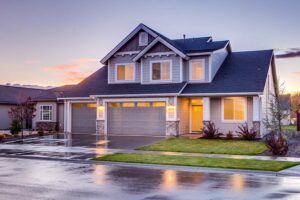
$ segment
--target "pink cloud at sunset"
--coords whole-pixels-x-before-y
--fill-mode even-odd
[[[71,72],[66,72],[65,75],[66,75],[65,82],[67,84],[71,84],[78,83],[87,77],[89,75],[86,73],[77,72],[73,71],[69,71]]]
[[[73,69],[80,68],[80,66],[81,65],[77,64],[73,63],[75,64],[64,64],[55,66],[45,67],[44,70],[47,71],[64,71]]]

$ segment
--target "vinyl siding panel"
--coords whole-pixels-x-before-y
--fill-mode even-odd
[[[236,131],[238,131],[238,126],[243,124],[245,123],[232,123],[222,122],[221,98],[211,98],[210,106],[211,112],[211,121],[216,124],[216,128],[219,128],[219,131],[224,134],[228,133],[228,131],[233,131],[233,134],[236,134]],[[247,122],[250,128],[251,126],[252,128],[253,110],[253,102],[252,97],[248,97],[247,100]]]
[[[116,74],[116,70],[115,65],[119,63],[134,63],[133,60],[133,58],[137,55],[135,54],[133,55],[128,55],[112,57],[109,61],[108,64],[108,83],[120,83],[115,81]],[[131,82],[134,83],[140,82],[140,63],[136,62],[135,65],[135,80]],[[130,83],[129,81],[128,83]]]
[[[11,107],[14,107],[11,105],[0,105],[0,130],[8,130],[10,126],[11,122],[11,118],[10,120],[8,113],[9,112]]]
[[[150,62],[153,61],[167,60],[171,60],[172,68],[171,82],[170,80],[168,83],[173,82],[171,83],[176,83],[181,82],[180,77],[180,57],[176,55],[172,55],[166,56],[164,55],[162,56],[149,57],[143,58],[141,59],[142,67],[142,84],[149,84],[162,83],[166,83],[164,82],[152,82],[151,79],[151,69]]]

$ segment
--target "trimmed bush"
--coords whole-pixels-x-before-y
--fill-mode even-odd
[[[238,126],[239,131],[236,131],[236,133],[238,133],[242,139],[247,140],[255,140],[258,135],[258,131],[254,130],[254,128],[249,129],[248,125],[246,122],[245,125]]]
[[[219,129],[216,128],[214,123],[210,122],[206,122],[204,125],[203,130],[202,128],[203,138],[210,139],[216,139],[221,138],[219,137],[224,134],[220,133],[219,134]]]

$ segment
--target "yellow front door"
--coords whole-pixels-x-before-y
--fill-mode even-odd
[[[203,106],[201,105],[192,105],[192,132],[197,132],[201,131],[201,130],[203,127]]]

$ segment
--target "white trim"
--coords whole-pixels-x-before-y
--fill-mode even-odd
[[[206,76],[205,78],[206,72],[205,59],[203,58],[201,59],[197,59],[189,60],[189,78],[188,82],[195,83],[201,83],[206,82],[205,79],[206,81]],[[192,80],[192,63],[194,62],[200,62],[202,63],[203,73],[203,79],[201,80]]]
[[[240,93],[193,93],[181,94],[178,96],[196,96],[200,97],[209,96],[254,96],[263,95],[263,93],[261,92],[242,92]]]
[[[65,97],[57,98],[57,100],[79,100],[77,101],[86,100],[92,100],[94,99],[90,96],[91,97]]]
[[[152,60],[149,62],[150,68],[149,66],[150,71],[149,75],[150,73],[150,82],[155,83],[160,83],[164,82],[164,83],[168,82],[172,82],[173,78],[172,72],[173,68],[172,66],[173,64],[172,60]],[[169,62],[170,70],[169,68],[170,74],[170,79],[168,80],[153,80],[152,74],[153,72],[153,63],[159,63],[161,64],[163,62]]]
[[[129,83],[136,82],[136,63],[120,63],[116,63],[114,67],[115,67],[115,75],[114,79],[115,77],[115,82],[113,83]],[[133,64],[134,67],[133,72],[133,80],[118,80],[117,77],[118,72],[117,71],[118,66],[123,65],[125,66],[125,72],[126,70],[126,65],[131,65]]]
[[[54,106],[52,105],[46,104],[42,104],[38,106],[40,107],[39,114],[39,121],[42,122],[52,122],[54,118],[53,113],[54,115]],[[48,106],[49,108],[49,120],[47,120],[43,119],[43,115],[42,112],[44,111],[43,107],[46,106],[44,107]]]
[[[158,42],[160,42],[169,48],[181,57],[185,59],[189,59],[189,57],[170,44],[160,37],[159,36],[154,40],[144,49],[132,60],[136,62],[138,60],[149,50]]]
[[[208,97],[204,97],[202,98],[203,100],[203,121],[210,121],[211,119],[211,113],[210,98]]]
[[[208,79],[210,79],[207,81],[212,82],[212,54],[211,57],[210,55],[208,59],[209,63],[208,65],[209,69],[209,74],[208,77],[209,75]]]
[[[259,96],[253,96],[253,121],[259,121],[261,120],[260,113],[261,115],[260,111],[260,107],[261,103],[260,102],[261,100]]]
[[[161,52],[151,53],[147,53],[143,56],[146,58],[146,57],[150,57],[161,56],[159,57],[164,56],[175,55],[177,54],[172,51],[168,51],[170,52]]]
[[[183,82],[183,60],[180,56],[179,60],[180,58],[180,82]]]
[[[90,96],[94,98],[101,97],[136,97],[140,96],[143,97],[147,97],[151,96],[152,98],[152,96],[156,97],[161,96],[159,97],[164,96],[177,96],[180,94],[178,93],[158,93],[156,94],[150,93],[148,94],[128,94],[112,95],[92,95]]]
[[[210,55],[213,53],[211,52],[204,52],[200,53],[187,53],[188,56],[195,56],[206,55]]]
[[[140,68],[140,74],[141,72],[140,77],[140,82],[142,85],[143,81],[143,59],[141,59],[140,66],[141,70]]]
[[[224,97],[222,98],[221,99],[221,119],[222,123],[243,123],[247,122],[247,106],[248,104],[247,97]],[[243,99],[244,103],[244,119],[242,120],[225,120],[224,117],[224,99],[226,99],[227,98],[239,98]]]
[[[141,51],[126,51],[122,52],[118,52],[113,55],[115,55],[119,56],[130,55],[137,54]]]
[[[112,56],[124,45],[137,33],[141,30],[143,30],[155,38],[155,37],[159,36],[158,35],[143,24],[140,24],[128,35],[113,49],[100,61],[103,64]]]
[[[140,32],[139,35],[139,46],[147,46],[148,44],[149,39],[148,38],[148,34],[145,32]],[[146,36],[145,37],[145,41],[146,40],[144,44],[142,41],[142,35]]]

